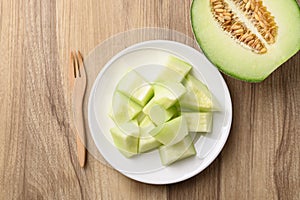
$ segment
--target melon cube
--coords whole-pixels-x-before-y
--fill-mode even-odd
[[[191,132],[211,132],[212,126],[213,114],[210,112],[182,112],[182,116],[185,118],[187,123],[188,129]]]
[[[177,143],[183,139],[188,133],[188,130],[186,120],[181,116],[178,117],[173,119],[158,126],[152,130],[149,134],[151,135],[160,142],[165,145],[172,145]]]
[[[177,108],[174,106],[168,109],[166,109],[160,105],[155,103],[151,108],[151,109],[148,115],[150,119],[154,122],[154,124],[158,126],[159,125],[164,123],[171,119],[173,116],[177,114]]]
[[[149,115],[150,111],[151,111],[152,107],[156,105],[156,103],[153,97],[144,107],[142,110],[144,114]]]
[[[192,68],[192,66],[188,63],[184,61],[177,57],[173,56],[169,56],[168,60],[165,65],[175,71],[179,74],[184,77],[185,76],[187,75]]]
[[[141,112],[133,119],[136,119],[139,125],[140,123],[141,125],[141,123],[147,115],[145,113]]]
[[[217,108],[216,101],[214,100],[212,95],[205,84],[204,84],[199,80],[193,76],[191,75],[187,75],[186,79],[183,81],[183,85],[186,87],[187,91],[179,100],[181,108],[196,111],[207,111],[218,110]]]
[[[134,101],[140,105],[143,106],[150,100],[154,93],[154,92],[151,85],[142,78],[136,71],[133,70],[124,75],[118,84],[117,89],[117,90],[121,92]]]
[[[138,138],[140,133],[139,128],[136,121],[132,121],[125,123],[118,126],[110,129],[111,135],[113,139],[114,143],[114,144],[123,155],[127,157],[130,157],[138,153],[138,143],[139,139]]]
[[[137,116],[142,110],[142,107],[138,104],[128,98],[128,97],[121,93],[117,91],[114,94],[113,98],[112,107],[109,114],[111,118],[116,122],[114,123],[121,124],[127,122],[131,120]]]
[[[162,83],[157,83],[153,85],[154,89],[154,97],[153,97],[155,102],[161,105],[165,108],[167,109],[174,105],[180,97],[181,97],[185,94],[186,90],[184,86],[180,83],[172,82],[166,82]]]
[[[196,155],[196,151],[191,137],[190,135],[187,135],[184,139],[177,143],[173,145],[169,146],[162,146],[159,148],[159,152],[161,160],[163,165],[169,165],[177,161],[187,158],[191,156]]]
[[[180,74],[172,69],[167,67],[164,67],[159,73],[155,81],[154,81],[155,83],[160,82],[178,82],[178,83],[182,82],[182,81],[185,77],[184,75]]]
[[[159,142],[153,137],[148,133],[156,127],[150,119],[150,118],[146,116],[143,120],[140,125],[140,133],[139,144],[139,148],[138,152],[141,153],[149,151],[154,149],[160,146],[162,144]]]

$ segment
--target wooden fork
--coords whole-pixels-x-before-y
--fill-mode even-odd
[[[73,68],[74,76],[74,83],[72,99],[73,120],[74,120],[76,130],[77,134],[77,152],[79,163],[81,167],[84,167],[86,159],[86,142],[85,125],[83,111],[83,102],[85,94],[86,86],[86,75],[82,54],[78,51],[77,53],[72,51],[71,50],[70,63],[70,67]]]

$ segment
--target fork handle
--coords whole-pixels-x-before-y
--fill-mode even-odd
[[[83,141],[85,144],[85,138],[82,138],[82,140],[78,134],[77,135],[77,139],[76,137],[77,143],[77,152],[79,164],[82,167],[84,167],[86,159],[86,149],[84,143],[83,145]]]
[[[81,167],[84,167],[86,159],[86,143],[85,126],[85,122],[84,120],[82,107],[81,105],[81,109],[77,109],[77,113],[75,114],[74,115],[74,119],[76,128],[76,132],[77,138],[76,136],[77,144],[77,154],[79,163]],[[78,100],[82,102],[83,101],[77,98],[75,101],[77,101]]]

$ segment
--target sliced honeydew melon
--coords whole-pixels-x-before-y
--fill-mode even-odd
[[[152,86],[141,77],[136,71],[132,70],[123,76],[119,83],[118,82],[117,90],[121,92],[134,101],[140,105],[143,106],[150,100],[153,95],[153,91]]]
[[[169,56],[167,63],[166,61],[166,66],[177,72],[179,74],[183,76],[183,77],[187,75],[190,71],[192,68],[192,66],[188,63],[177,57],[173,56]]]
[[[129,157],[130,157],[138,153],[138,146],[139,138],[138,138],[140,133],[139,128],[136,121],[131,121],[126,123],[125,123],[118,126],[110,129],[111,134],[114,142],[115,147],[119,149],[119,150],[124,156]]]
[[[199,80],[193,76],[189,74],[183,82],[183,85],[186,87],[187,91],[179,100],[181,108],[196,111],[212,111],[219,110],[218,107],[217,102],[214,98],[210,91],[209,92],[208,87]]]
[[[140,123],[141,125],[141,123],[147,115],[145,113],[141,112],[133,119],[136,119],[139,125]]]
[[[165,145],[172,145],[179,142],[181,140],[188,134],[188,130],[186,120],[181,116],[178,117],[173,119],[158,126],[149,133],[151,135],[161,143]]]
[[[169,146],[162,146],[159,148],[159,152],[162,164],[165,165],[169,165],[177,161],[187,158],[191,156],[196,155],[196,152],[192,139],[190,135],[187,135],[184,139],[177,143],[173,145]]]
[[[138,152],[141,153],[153,150],[154,149],[155,149],[161,145],[161,143],[159,142],[153,137],[149,134],[151,130],[152,130],[156,127],[147,115],[140,124],[140,133],[139,144],[139,148]]]
[[[142,110],[142,107],[138,104],[128,98],[128,97],[121,93],[117,91],[114,94],[113,98],[112,107],[109,114],[111,118],[116,122],[114,123],[121,124],[127,122],[131,120],[137,116]]]
[[[187,123],[188,129],[191,132],[211,132],[212,126],[213,114],[210,112],[181,112],[182,116],[185,118]]]
[[[172,118],[178,112],[176,107],[174,106],[168,109],[166,109],[162,106],[159,104],[154,104],[151,109],[148,116],[154,123],[157,126],[166,122]]]
[[[184,95],[186,91],[185,87],[180,83],[172,82],[165,82],[163,83],[157,83],[153,84],[154,92],[154,97],[153,97],[155,102],[161,105],[165,108],[168,109],[178,101],[178,99]]]

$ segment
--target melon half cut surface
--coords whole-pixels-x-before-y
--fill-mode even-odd
[[[296,0],[193,0],[191,11],[191,21],[194,34],[199,45],[204,53],[212,63],[225,73],[241,80],[253,82],[260,82],[270,75],[273,71],[299,51],[300,47],[300,13],[299,6]]]

